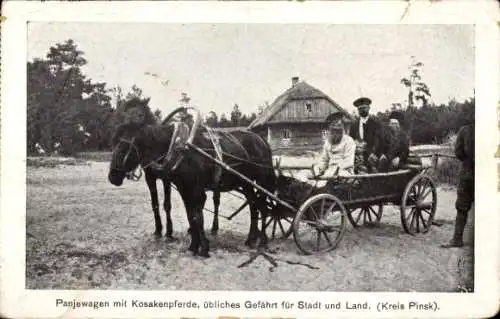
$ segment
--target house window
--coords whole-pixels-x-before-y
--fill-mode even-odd
[[[306,102],[308,103],[305,103],[305,108],[307,112],[312,112],[312,104],[310,102]]]

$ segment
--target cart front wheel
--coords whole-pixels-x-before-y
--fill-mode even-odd
[[[428,232],[433,221],[435,215],[437,203],[437,195],[434,183],[430,177],[425,175],[418,175],[411,180],[407,185],[403,195],[400,208],[401,210],[401,219],[404,230],[408,233],[412,235],[419,233],[424,233]]]
[[[289,237],[292,233],[292,228],[293,218],[285,216],[282,217],[278,216],[271,216],[266,220],[265,227],[265,231],[268,238],[272,240],[277,239],[285,239]]]
[[[267,208],[269,209],[270,213],[264,225],[264,230],[268,239],[274,240],[275,239],[285,239],[289,237],[292,233],[292,227],[294,211],[292,211],[288,208],[281,205],[274,200],[268,198],[267,203]]]
[[[346,209],[340,200],[335,196],[328,194],[318,194],[308,199],[299,209],[293,221],[293,229],[294,239],[299,249],[305,254],[309,255],[327,252],[333,250],[341,240],[346,230]]]
[[[353,227],[368,226],[378,226],[382,217],[384,206],[382,205],[373,205],[371,206],[366,206],[350,210],[347,216],[349,220]]]

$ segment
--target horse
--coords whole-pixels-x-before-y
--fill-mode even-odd
[[[154,233],[156,237],[161,237],[163,228],[159,210],[159,205],[157,185],[158,178],[162,181],[164,192],[164,199],[163,206],[166,216],[166,238],[170,241],[174,241],[173,233],[173,229],[171,217],[171,183],[169,179],[159,174],[153,169],[144,165],[143,168],[145,180],[149,190],[151,202],[155,223],[155,229]],[[117,162],[112,160],[110,166],[111,167],[110,174],[114,175],[113,179],[122,181],[116,186],[121,186],[125,177],[132,180],[138,180],[141,175],[135,175],[134,172],[140,164],[140,153],[137,152],[137,149],[130,149],[124,158],[129,158],[121,169]],[[219,229],[218,215],[220,204],[220,193],[215,191],[213,193],[214,216],[211,231],[212,235],[216,235]],[[112,149],[116,151],[122,142],[116,135],[112,138]]]
[[[186,125],[181,122],[176,123],[180,125],[150,125],[130,123],[120,126],[114,136],[115,146],[108,176],[109,181],[116,186],[121,185],[125,176],[140,164],[151,167],[155,172],[175,185],[184,203],[190,228],[191,242],[188,250],[203,257],[209,257],[209,243],[204,231],[203,209],[206,199],[206,191],[225,192],[236,191],[244,195],[249,204],[251,219],[250,229],[245,244],[253,248],[260,238],[259,247],[267,247],[267,237],[265,233],[265,222],[270,210],[266,203],[267,196],[255,190],[254,186],[228,170],[220,170],[213,158],[217,157],[217,148],[213,140],[209,137],[210,131],[207,127],[199,126],[199,115],[198,113],[194,125],[190,130],[190,135],[187,141],[179,135],[177,128]],[[276,176],[273,169],[271,148],[267,142],[258,134],[245,130],[237,130],[229,132],[217,132],[220,148],[225,157],[224,162],[230,167],[235,167],[240,174],[272,193],[276,188]],[[259,211],[262,218],[260,232],[258,226]],[[179,109],[169,115],[164,123],[175,113],[178,113]],[[157,164],[157,159],[162,159],[162,165]],[[197,151],[188,145],[196,145]]]

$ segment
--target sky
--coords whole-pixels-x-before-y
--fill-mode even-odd
[[[45,57],[50,47],[71,38],[84,53],[88,63],[83,69],[85,74],[95,81],[108,83],[108,87],[121,86],[127,91],[134,84],[143,89],[144,95],[151,97],[150,104],[153,110],[159,108],[165,115],[178,106],[182,91],[191,96],[191,104],[197,107],[205,114],[212,110],[229,113],[236,102],[244,113],[256,112],[258,107],[266,101],[270,103],[280,94],[291,86],[291,77],[296,76],[324,92],[348,111],[353,111],[352,101],[361,95],[370,97],[373,101],[372,110],[381,111],[391,108],[391,103],[404,101],[409,93],[399,80],[409,73],[410,56],[423,63],[423,79],[430,89],[434,103],[446,103],[451,97],[460,101],[473,96],[474,82],[474,30],[472,25],[357,25],[305,24],[192,24],[126,23],[79,23],[31,22],[28,28],[28,60]]]

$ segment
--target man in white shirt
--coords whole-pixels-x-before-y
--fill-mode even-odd
[[[353,174],[356,145],[353,138],[346,134],[345,133],[344,125],[342,120],[343,116],[341,113],[333,113],[328,116],[326,120],[329,125],[328,128],[328,134],[323,147],[318,164],[313,167],[314,172],[310,172],[308,177],[311,178],[319,176],[326,177],[332,177],[338,175],[344,176]]]

